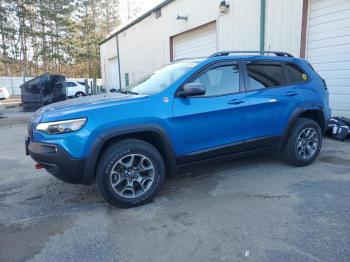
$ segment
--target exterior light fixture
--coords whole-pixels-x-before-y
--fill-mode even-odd
[[[187,21],[188,20],[188,16],[186,15],[187,16],[183,16],[177,15],[176,19],[179,20],[183,20]]]
[[[220,3],[219,7],[220,13],[227,13],[229,9],[229,4],[226,3],[226,0],[222,0]]]
[[[157,19],[161,17],[162,13],[161,14],[161,9],[158,9],[152,12],[152,14],[156,17],[154,18],[158,18]]]

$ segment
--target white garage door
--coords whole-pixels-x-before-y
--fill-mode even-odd
[[[216,26],[215,22],[210,24],[191,31],[178,35],[173,38],[173,56],[174,60],[185,58],[190,58],[207,56],[211,54],[216,52]]]
[[[314,66],[316,70],[326,81],[328,85],[330,93],[330,103],[333,110],[333,116],[343,116],[350,117],[350,0],[312,0],[310,4],[308,39],[307,52],[307,58]]]

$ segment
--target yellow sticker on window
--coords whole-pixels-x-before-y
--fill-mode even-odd
[[[301,75],[303,80],[307,80],[308,78],[308,76],[304,73]]]

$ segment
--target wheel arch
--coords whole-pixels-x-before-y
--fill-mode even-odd
[[[110,145],[122,140],[127,139],[139,139],[149,143],[155,147],[160,153],[163,157],[168,175],[173,175],[176,170],[176,157],[171,144],[170,140],[167,136],[165,132],[162,128],[157,126],[150,125],[148,126],[143,126],[121,129],[109,130],[101,135],[93,142],[89,156],[87,162],[85,169],[84,179],[88,185],[91,182],[95,176],[96,171],[96,167],[103,151]]]
[[[321,107],[315,106],[306,106],[308,107],[298,108],[293,111],[289,120],[286,128],[282,136],[279,144],[277,149],[280,153],[283,150],[288,140],[290,134],[298,119],[301,118],[308,118],[313,120],[317,122],[321,128],[323,134],[326,130],[326,123],[325,116],[323,111]]]
[[[317,122],[321,128],[323,134],[326,130],[326,124],[325,117],[323,111],[319,110],[311,109],[303,112],[299,115],[299,119],[300,117],[304,118],[308,118],[313,120]]]

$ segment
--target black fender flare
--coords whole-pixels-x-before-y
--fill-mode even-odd
[[[87,159],[84,174],[83,184],[91,184],[92,181],[95,175],[96,167],[102,150],[104,145],[111,139],[116,138],[122,136],[145,132],[151,132],[156,134],[161,137],[161,141],[164,146],[165,160],[167,164],[167,170],[171,176],[176,172],[176,156],[171,142],[163,128],[155,124],[141,124],[131,126],[119,127],[108,130],[100,134],[96,138],[92,144],[89,155]]]
[[[304,112],[312,110],[321,112],[323,115],[324,116],[323,108],[317,105],[305,105],[307,106],[298,107],[292,112],[285,129],[279,142],[277,147],[277,151],[280,152],[282,151],[288,140],[290,134],[292,130],[295,125],[297,120]]]

